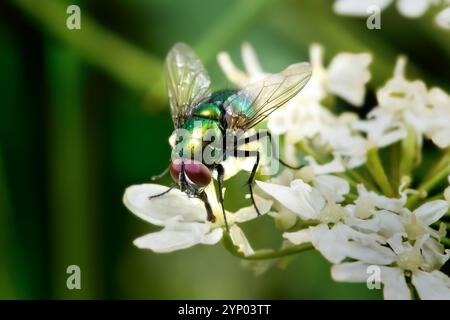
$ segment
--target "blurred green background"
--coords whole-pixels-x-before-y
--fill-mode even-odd
[[[306,252],[294,257],[284,270],[274,268],[259,277],[241,266],[241,261],[219,246],[203,246],[163,255],[137,249],[131,244],[134,238],[156,229],[129,213],[121,202],[126,186],[144,182],[167,166],[170,153],[167,138],[173,130],[162,79],[162,65],[165,54],[176,41],[183,41],[191,45],[205,63],[212,77],[214,89],[229,86],[215,60],[216,53],[226,49],[240,64],[239,47],[244,40],[253,44],[266,71],[277,72],[290,63],[308,60],[308,46],[314,42],[322,43],[327,62],[339,51],[359,52],[368,51],[374,53],[368,105],[374,102],[374,89],[390,77],[397,54],[404,53],[410,58],[409,72],[412,77],[418,76],[449,91],[450,35],[432,24],[433,9],[420,19],[411,20],[400,16],[392,6],[382,14],[382,30],[367,30],[365,19],[336,16],[332,11],[332,1],[224,0],[220,1],[104,0],[100,1],[24,0],[7,0],[0,3],[0,299],[70,298],[171,299],[358,299],[381,298],[381,291],[369,291],[364,284],[335,284],[330,277],[329,265],[317,252]],[[255,248],[278,246],[279,234],[274,229],[270,218],[265,217],[244,225]],[[245,177],[239,175],[226,183],[228,208],[233,209],[246,203],[240,189]],[[81,266],[82,290],[66,289],[66,267],[72,264]],[[66,25],[68,3],[81,6],[81,30],[67,30]]]

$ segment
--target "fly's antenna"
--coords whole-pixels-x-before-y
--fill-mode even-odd
[[[168,173],[169,169],[169,167],[167,167],[163,172],[157,175],[155,175],[151,177],[151,181],[153,181],[158,180],[162,178]]]

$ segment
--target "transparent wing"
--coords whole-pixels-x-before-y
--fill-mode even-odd
[[[210,79],[206,70],[200,60],[190,47],[183,43],[177,43],[169,52],[166,58],[165,67],[166,82],[167,86],[172,117],[176,128],[181,127],[186,119],[191,114],[192,110],[198,103],[207,98],[210,94]]]
[[[280,73],[269,76],[242,89],[228,99],[224,104],[226,112],[226,120],[229,128],[246,130],[256,125],[277,109],[282,106],[301,91],[311,77],[311,67],[309,63],[299,63],[290,66]]]

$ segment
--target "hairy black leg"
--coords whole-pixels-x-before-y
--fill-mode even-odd
[[[252,186],[255,175],[259,164],[260,158],[260,154],[257,150],[256,155],[256,160],[254,165],[252,169],[252,171],[248,180],[248,184],[251,198],[252,203],[258,215],[262,215],[261,214],[256,204],[254,197],[253,190],[253,186]]]
[[[163,172],[157,175],[152,176],[151,179],[153,181],[158,180],[165,176],[168,172],[169,171],[169,167],[167,167]]]
[[[273,141],[272,138],[270,131],[264,130],[265,131],[260,131],[253,135],[252,136],[241,139],[238,140],[238,146],[241,146],[252,142],[257,141],[267,136],[271,145],[272,157],[279,161],[282,165],[288,168],[292,169],[297,170],[303,167],[302,165],[296,166],[292,166],[288,164],[281,159],[280,158],[277,151],[277,147]]]
[[[219,197],[219,201],[221,205],[223,215],[224,219],[224,223],[226,228],[226,231],[229,232],[229,229],[225,211],[224,207],[223,188],[224,170],[223,166],[219,164],[216,168],[218,177],[218,181]]]
[[[252,203],[258,215],[262,215],[261,214],[256,204],[254,197],[253,190],[253,186],[252,186],[254,178],[256,174],[257,169],[259,165],[260,159],[260,153],[259,151],[249,150],[236,150],[236,151],[235,155],[238,157],[242,157],[246,158],[251,157],[256,157],[256,160],[253,166],[251,173],[247,182],[249,189]]]
[[[201,191],[198,195],[198,197],[204,204],[207,214],[207,220],[213,223],[217,220],[216,219],[214,215],[210,204],[208,200],[207,193],[206,195],[205,191]]]
[[[148,197],[149,200],[162,196],[168,193],[173,189],[175,188],[176,184],[177,183],[173,183],[168,189],[163,192],[159,194],[153,195]]]

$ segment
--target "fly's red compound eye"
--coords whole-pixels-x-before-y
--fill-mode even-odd
[[[194,183],[199,187],[203,187],[207,186],[210,182],[212,178],[210,170],[206,166],[200,162],[194,160],[186,159],[176,159],[171,162],[169,169],[170,169],[170,173],[172,177],[175,182],[179,182],[179,178],[182,166],[182,162],[184,162],[184,167],[186,176]]]

